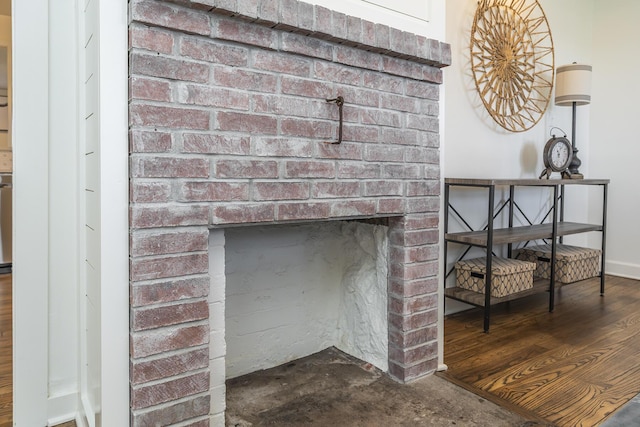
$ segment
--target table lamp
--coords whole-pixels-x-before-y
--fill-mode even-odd
[[[591,100],[590,90],[591,88],[591,76],[592,66],[583,64],[575,63],[561,66],[556,69],[556,77],[555,104],[559,106],[572,106],[572,136],[571,140],[573,155],[573,159],[569,166],[570,179],[580,179],[584,177],[578,170],[581,164],[577,154],[578,150],[576,147],[576,107],[589,104]]]

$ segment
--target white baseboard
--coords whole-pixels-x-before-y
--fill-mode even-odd
[[[459,312],[468,310],[474,308],[474,306],[455,300],[447,299],[445,303],[445,316],[453,314]]]
[[[640,264],[635,264],[627,263],[612,261],[607,261],[605,267],[605,273],[613,275],[632,279],[636,279],[640,280]]]
[[[77,421],[76,418],[78,411],[78,394],[75,392],[49,397],[48,402],[48,426],[56,426],[71,421]],[[82,427],[82,424],[78,424],[78,427]]]
[[[76,423],[76,427],[89,427],[89,425],[86,419],[78,414],[76,417],[75,421]]]

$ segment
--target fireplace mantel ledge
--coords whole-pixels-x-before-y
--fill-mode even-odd
[[[441,68],[451,65],[451,49],[450,44],[384,25],[375,23],[315,5],[296,0],[268,0],[248,1],[226,0],[131,0],[131,13],[134,20],[145,22],[144,9],[145,4],[154,3],[174,4],[189,8],[221,15],[232,16],[267,27],[275,28],[355,47],[368,51],[382,54],[392,57]],[[148,22],[152,25],[160,25],[159,21]]]

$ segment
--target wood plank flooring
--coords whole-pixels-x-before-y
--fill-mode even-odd
[[[611,276],[607,276],[604,296],[599,296],[599,278],[590,279],[563,287],[557,291],[555,311],[548,313],[548,294],[544,293],[493,307],[490,331],[485,334],[482,330],[483,317],[480,308],[448,316],[445,321],[444,360],[449,369],[442,375],[496,402],[542,419],[559,427],[570,426],[597,426],[614,411],[640,392],[640,281]]]
[[[12,315],[12,278],[10,274],[0,274],[0,426],[12,426]]]
[[[547,294],[541,294],[494,307],[490,332],[482,333],[482,312],[476,309],[446,317],[445,323],[445,362],[450,369],[443,376],[505,406],[530,413],[558,426],[597,426],[615,410],[640,392],[640,285],[640,281],[608,276],[605,297],[599,296],[599,279],[592,279],[561,288],[557,294],[555,311],[549,314]],[[12,364],[11,275],[0,275],[0,426],[10,426],[12,422]]]
[[[13,398],[12,391],[13,387],[12,356],[12,274],[0,274],[0,427],[8,427],[12,426],[13,406]],[[57,425],[57,427],[76,427],[75,421]]]

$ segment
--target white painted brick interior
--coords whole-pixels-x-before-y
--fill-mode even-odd
[[[225,309],[225,236],[223,230],[211,230],[209,234],[209,268],[211,283],[209,297],[210,328],[209,337],[210,391],[210,418],[212,426],[224,426],[225,396],[226,390],[225,379],[226,375],[225,370],[226,345],[225,340],[225,321],[224,317]]]
[[[246,227],[226,229],[226,341],[227,345],[226,376],[231,378],[262,369],[266,369],[335,346],[346,352],[387,370],[387,316],[386,227],[354,222],[326,222],[321,223],[287,226]]]

